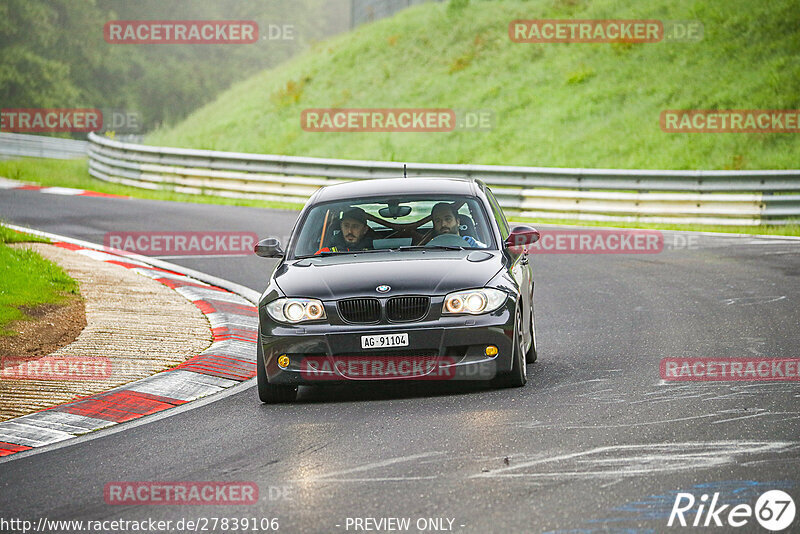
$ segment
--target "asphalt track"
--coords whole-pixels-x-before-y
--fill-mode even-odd
[[[528,367],[529,383],[525,388],[498,390],[433,383],[415,387],[303,388],[295,405],[260,405],[252,382],[228,394],[113,429],[0,462],[0,518],[94,520],[223,517],[279,518],[281,532],[356,532],[349,518],[410,517],[413,533],[419,518],[449,518],[454,532],[654,532],[703,530],[665,526],[677,492],[720,494],[720,503],[750,502],[765,490],[784,489],[800,505],[800,382],[661,382],[658,363],[664,357],[797,357],[800,338],[800,241],[743,237],[700,236],[690,249],[668,232],[662,253],[630,255],[534,255],[539,362]],[[287,236],[296,212],[137,200],[59,196],[27,191],[1,190],[0,217],[8,222],[99,243],[107,231],[253,231],[262,236]],[[112,506],[104,503],[103,485],[116,481],[234,481],[252,481],[259,485],[261,500],[253,506]],[[170,258],[170,261],[262,291],[273,263],[257,257]],[[751,518],[746,526],[717,528],[711,531],[767,532]],[[800,526],[798,517],[787,532]]]

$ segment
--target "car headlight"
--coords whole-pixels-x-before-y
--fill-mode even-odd
[[[312,321],[326,318],[324,307],[321,301],[316,299],[288,298],[280,298],[267,304],[266,309],[271,318],[277,321],[287,323],[299,323],[305,321]]]
[[[450,293],[445,297],[442,314],[481,314],[491,312],[500,307],[506,299],[507,294],[501,290],[490,288],[481,288]]]

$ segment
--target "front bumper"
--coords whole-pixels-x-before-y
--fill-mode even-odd
[[[260,329],[265,368],[269,383],[286,385],[323,384],[362,381],[420,380],[490,380],[499,374],[509,372],[512,367],[515,303],[510,298],[501,308],[490,314],[481,315],[439,316],[431,320],[407,323],[364,325],[307,323],[294,326],[287,326],[274,322],[264,310],[260,310]],[[377,350],[361,348],[361,335],[408,333],[409,345],[394,349]],[[491,345],[497,348],[497,355],[486,356],[486,347]],[[278,359],[284,355],[288,357],[288,365],[279,366]]]

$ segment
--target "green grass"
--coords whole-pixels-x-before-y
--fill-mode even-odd
[[[59,304],[69,298],[79,296],[78,283],[66,274],[62,268],[30,250],[15,249],[8,246],[7,243],[31,241],[39,242],[48,240],[15,232],[0,225],[0,336],[14,335],[15,331],[5,328],[10,322],[29,318],[19,308],[32,307],[44,304]]]
[[[0,244],[18,243],[25,242],[39,242],[48,243],[51,241],[45,238],[13,230],[0,224]]]
[[[464,7],[442,3],[426,3],[317,45],[310,52],[238,84],[176,126],[151,133],[146,141],[158,145],[276,154],[418,162],[491,164],[569,167],[668,169],[796,169],[800,134],[664,133],[659,127],[659,113],[666,109],[800,109],[800,32],[796,0],[775,0],[771,2],[692,0],[573,0],[473,1]],[[458,131],[446,133],[326,133],[302,131],[299,123],[302,110],[319,107],[436,107],[493,110],[497,121],[492,131]],[[701,20],[705,38],[699,42],[665,42],[649,44],[524,44],[509,42],[508,23],[517,18],[626,19]]]

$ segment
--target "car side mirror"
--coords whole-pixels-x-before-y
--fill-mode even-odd
[[[254,247],[255,254],[261,257],[272,258],[279,258],[284,256],[284,252],[281,248],[281,245],[279,240],[275,238],[265,238],[267,239],[260,240]]]
[[[505,241],[504,245],[512,254],[521,254],[528,253],[527,246],[536,243],[540,237],[540,233],[535,229],[529,226],[523,225],[512,227],[511,233]]]

